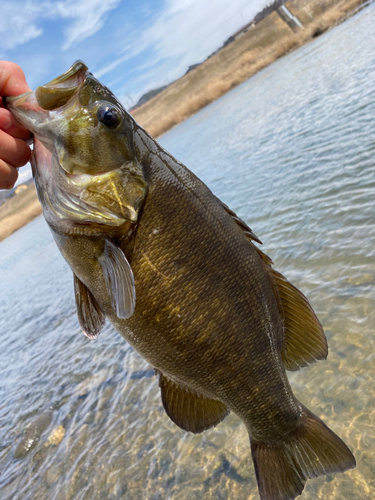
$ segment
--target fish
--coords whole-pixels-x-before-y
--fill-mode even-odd
[[[272,261],[258,246],[261,242],[248,225],[227,206],[193,173],[158,144],[133,118],[109,89],[97,80],[82,61],[76,61],[68,71],[32,92],[6,99],[6,106],[20,123],[34,134],[34,147],[31,160],[34,179],[44,215],[59,249],[73,272],[75,301],[79,323],[87,338],[96,339],[107,320],[153,368],[158,377],[162,403],[169,418],[185,432],[200,433],[219,424],[232,411],[242,420],[248,432],[259,493],[262,500],[290,500],[301,494],[308,479],[353,468],[356,460],[344,442],[293,395],[286,373],[327,358],[328,348],[324,331],[306,297],[273,267]]]

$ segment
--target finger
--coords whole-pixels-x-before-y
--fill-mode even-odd
[[[11,189],[14,185],[18,178],[18,171],[15,167],[0,159],[0,189]]]
[[[5,61],[0,61],[0,95],[7,96],[12,96],[19,95],[26,92],[31,91],[27,83],[23,72],[21,68],[16,64],[11,62]]]
[[[24,140],[17,138],[13,137],[0,129],[0,158],[7,163],[16,167],[22,166],[26,164],[30,157],[31,151],[29,147]]]
[[[29,131],[20,125],[11,114],[7,109],[0,108],[0,129],[15,137],[22,139],[27,140],[31,139],[32,135]]]

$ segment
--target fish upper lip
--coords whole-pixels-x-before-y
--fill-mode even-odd
[[[48,111],[51,111],[63,106],[69,101],[76,92],[79,87],[85,80],[88,73],[88,68],[82,61],[78,60],[63,74],[44,85],[36,88],[35,93],[36,100],[41,108]]]
[[[82,82],[86,76],[88,72],[88,68],[83,61],[77,60],[68,70],[61,75],[42,86],[45,87],[59,88],[66,87],[73,87],[72,83],[75,83],[77,79],[78,81],[75,86]]]

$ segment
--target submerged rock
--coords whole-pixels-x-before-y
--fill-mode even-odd
[[[52,431],[47,440],[44,444],[45,447],[52,446],[56,446],[60,444],[63,439],[65,435],[65,431],[64,426],[60,425]]]
[[[36,445],[41,435],[51,423],[53,412],[52,410],[48,410],[35,418],[25,429],[21,440],[18,444],[14,455],[17,460],[20,460],[26,457],[26,456]]]

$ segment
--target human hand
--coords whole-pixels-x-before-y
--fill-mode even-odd
[[[0,99],[0,189],[9,189],[13,187],[18,177],[18,168],[26,164],[30,157],[31,151],[26,141],[31,138],[31,133],[16,122],[16,121],[8,110],[4,108],[2,101]],[[0,96],[15,96],[30,91],[25,79],[22,69],[15,63],[4,61],[0,61]]]

